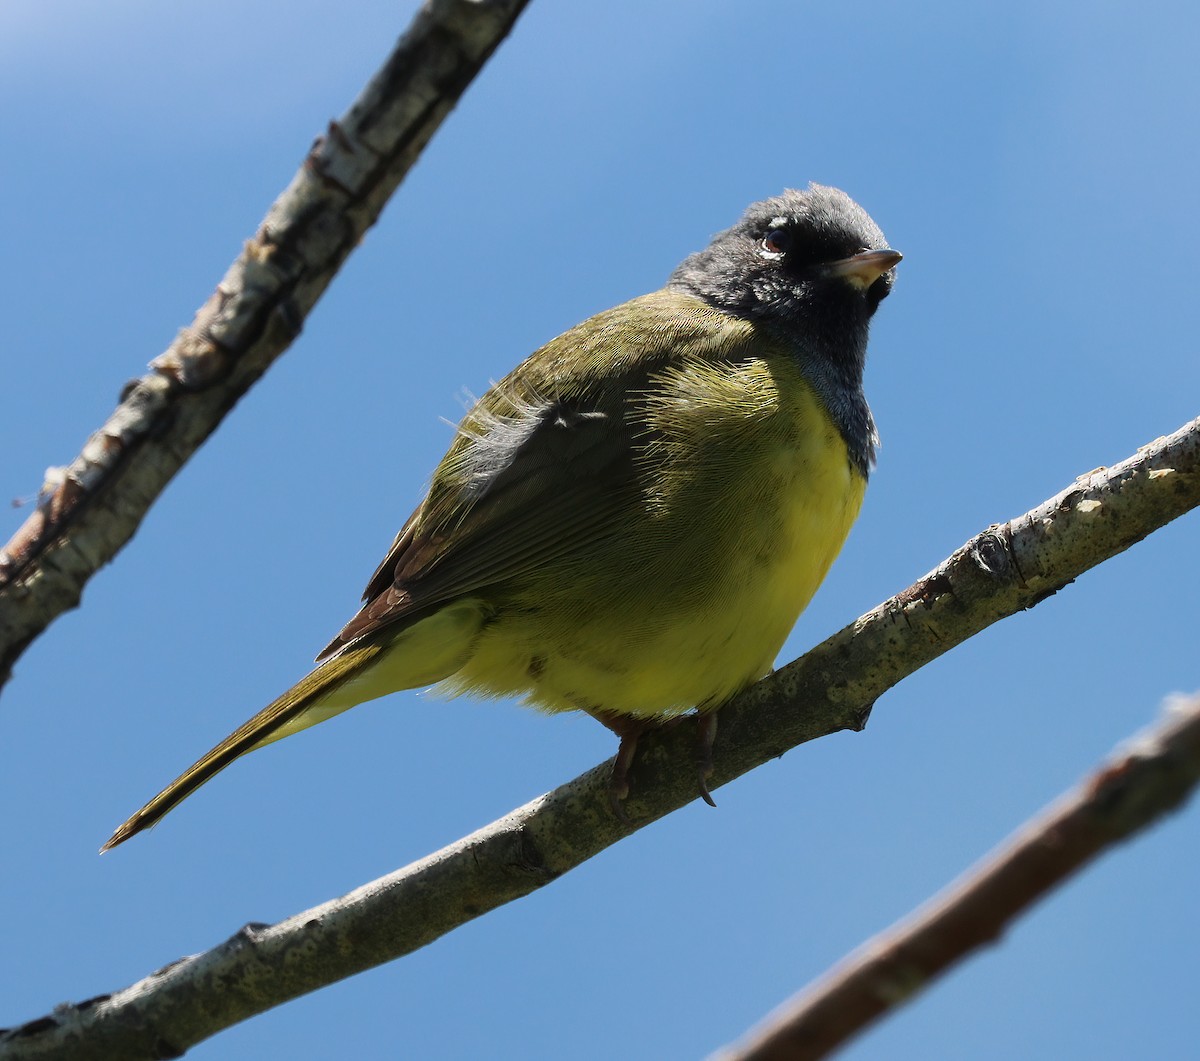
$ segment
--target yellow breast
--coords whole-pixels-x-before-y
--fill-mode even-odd
[[[663,501],[681,515],[674,522],[680,535],[709,536],[709,548],[692,555],[692,579],[707,571],[712,586],[701,606],[667,624],[645,654],[646,670],[654,669],[656,694],[671,713],[685,708],[679,693],[692,705],[715,706],[769,671],[792,626],[825,577],[861,507],[866,482],[850,462],[844,440],[790,358],[752,361],[736,367],[708,365],[679,374],[659,399],[670,428],[665,446],[668,464],[687,471],[664,480],[694,492],[695,500]],[[682,405],[692,412],[687,418],[675,416]],[[677,690],[673,702],[666,684]]]
[[[783,642],[839,552],[861,505],[866,482],[852,465],[840,434],[788,356],[736,363],[697,361],[661,374],[641,398],[637,412],[646,442],[639,458],[645,493],[623,536],[562,575],[570,585],[542,581],[530,592],[528,604],[499,613],[480,635],[470,658],[444,691],[517,696],[545,710],[600,709],[643,717],[678,714],[693,707],[713,708],[770,670]]]

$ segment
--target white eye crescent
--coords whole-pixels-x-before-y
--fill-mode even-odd
[[[792,234],[785,218],[780,217],[773,220],[770,224],[760,244],[764,256],[774,259],[782,258],[790,248],[792,241]]]

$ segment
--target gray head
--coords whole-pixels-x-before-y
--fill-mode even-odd
[[[812,184],[804,191],[787,190],[781,195],[752,204],[734,226],[715,236],[707,248],[686,258],[669,278],[668,288],[698,297],[713,307],[754,321],[791,349],[843,435],[855,463],[865,476],[873,463],[877,436],[862,389],[869,321],[890,290],[900,255],[888,249],[883,233],[862,208],[838,189]]]

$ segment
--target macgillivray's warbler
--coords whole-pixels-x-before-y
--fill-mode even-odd
[[[901,260],[866,213],[839,189],[815,185],[752,204],[738,222],[682,262],[663,288],[592,317],[544,345],[479,399],[464,417],[422,503],[407,521],[366,587],[363,607],[320,654],[316,668],[215,747],[115,831],[104,850],[145,829],[239,756],[386,693],[438,683],[443,692],[518,698],[547,712],[585,710],[622,737],[611,788],[618,814],[638,736],[647,726],[696,708],[707,754],[719,705],[769,671],[784,640],[827,572],[859,511],[878,438],[862,386],[869,321],[893,283],[893,267]]]

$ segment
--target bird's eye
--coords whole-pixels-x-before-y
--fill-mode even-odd
[[[792,241],[792,235],[789,229],[782,227],[772,227],[761,240],[761,246],[764,252],[773,257],[780,257],[788,251]]]

